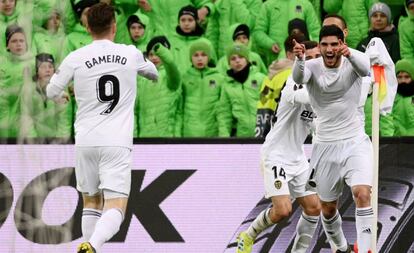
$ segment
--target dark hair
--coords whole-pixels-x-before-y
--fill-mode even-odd
[[[307,50],[312,49],[318,46],[318,43],[315,41],[305,41],[301,43],[305,45],[305,49]]]
[[[306,23],[304,20],[297,18],[290,20],[288,24],[288,34],[291,35],[293,30],[295,29],[299,29],[305,36],[308,41],[309,39],[309,34]]]
[[[87,15],[87,20],[88,26],[91,32],[92,33],[96,35],[101,35],[105,34],[110,30],[111,26],[115,21],[115,12],[113,7],[112,6],[105,3],[99,3],[94,5],[88,10]]]
[[[24,31],[23,28],[15,24],[10,24],[6,29],[5,33],[6,43],[6,48],[12,36],[16,33],[22,33],[25,37],[26,40],[26,36]]]
[[[343,32],[338,26],[334,25],[329,25],[327,26],[323,26],[320,31],[319,38],[319,42],[321,41],[323,37],[330,36],[335,36],[343,41],[344,41],[344,36]]]
[[[155,45],[159,43],[163,45],[165,47],[169,49],[171,48],[171,45],[167,38],[164,36],[154,36],[148,43],[146,49],[146,54],[148,55]]]
[[[292,34],[294,35],[289,35],[284,42],[285,51],[288,52],[293,52],[294,45],[293,40],[294,39],[297,41],[295,42],[301,43],[306,40],[306,37],[304,35],[300,34]]]
[[[347,28],[347,24],[344,18],[341,16],[337,14],[328,14],[324,17],[323,21],[324,20],[328,18],[336,18],[340,20],[341,20],[342,24],[343,22],[344,29]]]

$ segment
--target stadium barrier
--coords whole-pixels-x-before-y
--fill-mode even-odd
[[[260,140],[231,139],[227,140],[160,140],[138,140],[134,146],[133,157],[132,189],[126,217],[119,233],[103,247],[103,252],[203,252],[207,253],[224,252],[235,252],[235,238],[240,231],[246,229],[260,211],[269,206],[270,202],[263,198],[263,184],[259,166]],[[74,252],[77,245],[82,241],[80,223],[81,207],[80,196],[75,189],[74,160],[74,145],[0,145],[0,242],[0,252]],[[378,231],[378,252],[414,252],[414,195],[413,191],[414,177],[414,139],[410,138],[381,139],[380,152],[380,169]],[[295,201],[292,217],[267,230],[258,237],[253,252],[288,252],[292,245],[297,221],[301,212]],[[343,228],[348,239],[351,243],[356,240],[353,198],[348,190],[342,195],[340,209],[344,219]],[[324,233],[319,226],[309,252],[330,252]],[[310,156],[311,146],[305,145],[305,152]]]

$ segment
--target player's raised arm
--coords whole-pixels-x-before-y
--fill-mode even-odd
[[[138,74],[150,80],[156,81],[157,79],[158,81],[158,72],[154,64],[150,61],[146,59],[142,53],[143,52],[138,51],[138,54],[136,59],[137,61],[138,70]]]
[[[357,50],[352,49],[348,47],[346,43],[342,42],[342,40],[338,40],[340,41],[340,47],[339,52],[350,61],[351,64],[357,74],[362,77],[368,76],[370,72],[370,62],[368,57],[363,53]]]
[[[69,100],[69,96],[64,92],[65,89],[69,83],[73,78],[74,73],[74,69],[71,65],[71,58],[69,54],[63,61],[60,66],[56,72],[52,77],[46,89],[46,94],[48,98],[53,100],[58,103],[62,103]]]
[[[304,45],[299,43],[294,40],[293,39],[294,45],[293,52],[295,56],[295,61],[293,67],[292,75],[293,79],[295,82],[300,84],[308,82],[311,76],[311,72],[309,70],[305,69],[305,47]]]

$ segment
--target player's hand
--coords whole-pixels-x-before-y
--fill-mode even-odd
[[[340,55],[344,55],[343,56],[348,58],[351,54],[349,49],[346,43],[344,42],[340,39],[339,40],[339,49],[338,51]]]
[[[300,59],[303,59],[305,52],[305,45],[303,44],[298,43],[295,39],[293,39],[294,47],[293,46],[293,51],[294,55]]]
[[[58,104],[64,104],[68,103],[70,99],[68,94],[65,92],[63,92],[61,96],[56,98],[54,98],[54,102]]]
[[[271,48],[271,51],[276,54],[278,54],[280,51],[280,46],[279,48],[278,44],[273,44]]]
[[[207,7],[203,7],[199,9],[198,8],[197,14],[198,12],[198,18],[200,23],[204,23],[206,20],[206,18],[209,13],[209,11]]]
[[[144,10],[146,12],[150,12],[152,9],[151,5],[149,4],[147,0],[138,0],[138,6]]]

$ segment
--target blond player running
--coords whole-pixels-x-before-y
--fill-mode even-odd
[[[362,77],[369,75],[370,69],[369,59],[362,53],[348,48],[344,41],[343,31],[337,25],[322,26],[319,39],[322,58],[304,62],[304,46],[295,42],[294,52],[296,56],[292,75],[296,83],[307,83],[311,106],[318,116],[318,122],[313,140],[313,150],[310,164],[313,171],[311,181],[321,199],[322,209],[322,223],[329,240],[334,243],[339,252],[352,252],[341,229],[342,221],[337,209],[338,199],[341,194],[345,183],[350,186],[356,206],[356,227],[359,252],[367,253],[371,244],[372,223],[374,218],[371,203],[371,195],[373,152],[369,137],[365,134],[364,125],[358,110],[361,95]]]
[[[292,210],[291,197],[297,200],[303,209],[303,211],[296,228],[296,235],[293,247],[291,252],[300,253],[306,252],[316,228],[320,213],[320,207],[319,200],[315,192],[311,191],[306,191],[305,187],[309,176],[309,165],[306,157],[304,153],[303,144],[310,132],[314,116],[315,116],[309,104],[309,98],[304,84],[295,84],[290,76],[282,92],[281,100],[276,114],[277,120],[267,136],[261,150],[261,167],[263,171],[266,198],[271,198],[273,206],[261,212],[245,232],[241,232],[238,238],[237,252],[242,253],[251,252],[254,241],[258,234],[270,226],[275,225],[283,219],[290,216]],[[319,49],[316,42],[306,42],[308,46],[305,54],[307,59],[316,58],[320,56]]]
[[[100,252],[102,245],[117,233],[123,220],[130,190],[131,178],[131,155],[134,114],[134,108],[136,93],[136,81],[137,73],[152,80],[156,80],[158,76],[155,66],[144,58],[142,53],[133,46],[122,45],[113,43],[116,30],[114,9],[110,5],[99,3],[90,8],[87,15],[88,30],[93,39],[92,43],[69,54],[63,61],[47,88],[47,97],[57,100],[67,96],[63,91],[73,78],[75,96],[78,108],[75,123],[76,167],[77,189],[81,192],[83,197],[82,231],[84,242],[78,248],[78,253],[89,253]]]

